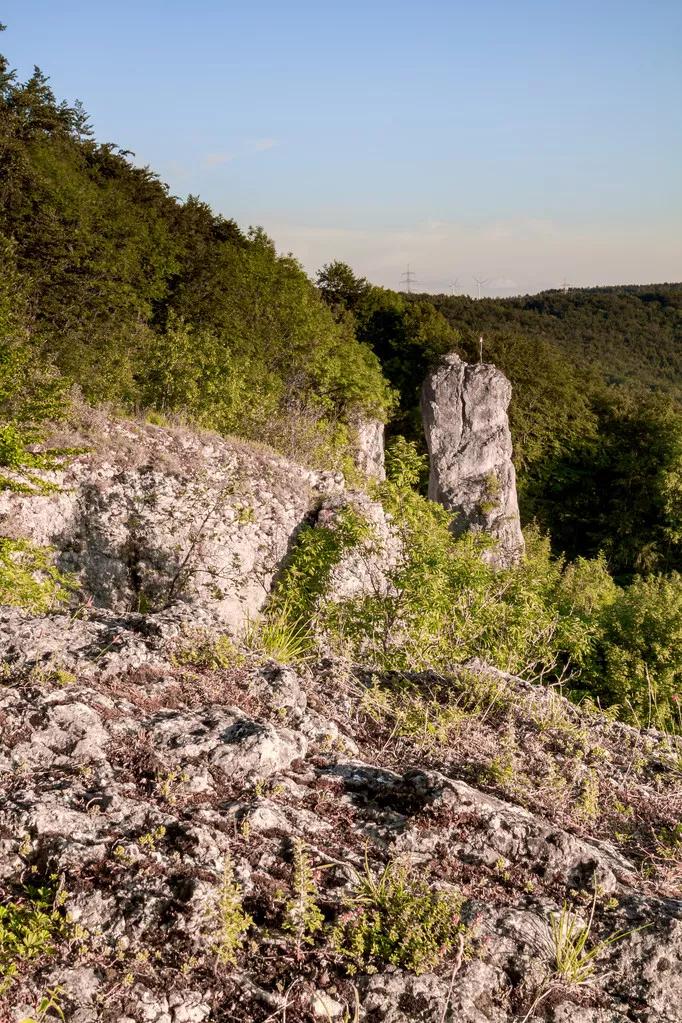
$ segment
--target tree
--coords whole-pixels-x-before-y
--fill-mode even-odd
[[[337,314],[343,310],[354,313],[368,293],[370,286],[366,279],[357,277],[348,265],[340,261],[335,261],[324,265],[317,275],[317,285],[323,299]]]

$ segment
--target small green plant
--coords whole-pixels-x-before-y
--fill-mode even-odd
[[[312,944],[316,933],[323,928],[324,919],[318,905],[318,890],[309,856],[302,841],[296,837],[293,844],[293,873],[292,882],[293,896],[285,906],[283,929],[293,934],[296,944],[297,955],[300,952],[302,944]]]
[[[137,840],[137,844],[139,848],[148,852],[152,853],[156,851],[158,843],[162,841],[166,834],[166,829],[164,825],[160,825],[152,831],[147,832],[141,835]]]
[[[589,770],[582,781],[579,795],[576,805],[576,812],[581,821],[587,824],[593,823],[598,818],[600,811],[600,794],[599,779],[595,771]]]
[[[173,806],[177,802],[178,796],[177,790],[178,786],[187,782],[189,778],[187,773],[174,769],[161,773],[157,778],[154,789],[156,794],[168,804]]]
[[[682,823],[679,823],[673,827],[667,827],[662,829],[656,833],[656,851],[658,856],[664,859],[673,861],[682,860]]]
[[[489,472],[485,478],[485,492],[483,498],[479,503],[478,508],[480,513],[485,516],[493,512],[499,504],[499,499],[501,491],[501,486],[498,476],[493,472]]]
[[[518,783],[523,780],[517,770],[517,760],[518,750],[515,730],[512,723],[508,722],[504,733],[501,738],[498,755],[492,759],[484,770],[485,776],[489,782],[508,791],[513,791]]]
[[[58,570],[52,563],[50,550],[32,544],[25,540],[15,540],[0,536],[0,604],[22,607],[35,613],[44,613],[68,599],[69,594],[74,588],[73,580]]]
[[[42,995],[37,1004],[33,1016],[25,1017],[19,1023],[44,1023],[49,1020],[57,1019],[65,1021],[66,1017],[61,1006],[61,995],[63,990],[58,984],[56,987],[49,989]]]
[[[291,617],[291,605],[284,601],[257,622],[251,624],[244,637],[245,645],[256,653],[283,664],[292,664],[302,662],[310,655],[313,642],[312,632],[304,619]]]
[[[77,681],[77,676],[67,669],[54,663],[46,666],[36,666],[32,668],[29,674],[29,681],[41,685],[54,685],[60,687],[64,687],[72,684]]]
[[[246,505],[242,505],[237,510],[237,520],[240,525],[244,525],[252,523],[255,517],[254,509],[250,506]]]
[[[567,985],[584,985],[594,977],[597,961],[607,948],[627,936],[631,931],[615,932],[606,938],[598,941],[593,941],[592,932],[597,894],[595,890],[587,923],[583,923],[568,904],[564,902],[560,911],[551,915],[549,927],[549,939],[550,965],[553,973]]]
[[[60,909],[63,899],[60,893],[47,886],[27,887],[21,898],[0,905],[0,993],[7,990],[22,963],[54,954],[58,940],[67,933],[68,923]]]
[[[333,949],[343,958],[348,973],[353,974],[359,970],[374,974],[382,965],[391,964],[418,974],[434,969],[455,944],[464,929],[460,919],[461,899],[456,895],[432,889],[424,878],[414,876],[404,864],[395,861],[388,864],[380,875],[376,878],[366,861],[364,874],[358,878],[355,895],[348,909],[333,929],[330,940]]]
[[[228,852],[225,857],[224,871],[219,895],[218,910],[219,930],[214,945],[217,961],[224,965],[236,965],[237,955],[243,944],[244,937],[253,922],[252,917],[244,912],[242,901],[242,891],[234,875],[234,868],[230,854]]]
[[[228,635],[221,635],[215,636],[203,630],[197,630],[186,633],[181,641],[176,647],[172,656],[173,663],[179,666],[196,667],[212,670],[224,670],[238,666],[243,663],[243,658]]]

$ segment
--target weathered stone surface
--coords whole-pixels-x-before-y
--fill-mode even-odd
[[[381,481],[386,478],[385,467],[384,436],[384,424],[379,420],[372,419],[361,422],[356,426],[357,440],[356,460],[358,467],[367,477]]]
[[[511,439],[507,411],[511,396],[511,384],[492,364],[468,365],[455,354],[449,354],[429,375],[423,384],[421,402],[424,427],[430,458],[429,497],[457,515],[453,526],[458,533],[472,529],[490,534],[497,543],[486,556],[492,563],[504,567],[518,559],[524,547],[520,525]]]
[[[154,654],[134,637],[135,628],[164,640],[188,625],[201,628],[222,627],[238,635],[261,611],[303,525],[333,526],[340,512],[351,504],[373,527],[376,551],[370,558],[364,549],[349,550],[333,570],[329,598],[342,599],[385,586],[386,572],[397,552],[382,505],[361,492],[349,493],[340,474],[312,471],[248,444],[112,421],[106,443],[71,460],[65,470],[44,475],[60,489],[40,496],[0,491],[0,527],[4,533],[53,547],[58,568],[75,575],[80,587],[79,600],[89,601],[102,615],[92,614],[86,624],[63,615],[63,631],[42,640],[36,627],[26,636],[16,613],[0,620],[0,647],[18,658],[57,659],[66,666],[90,659],[88,651],[98,647],[104,665],[111,662],[113,671],[154,662]],[[363,424],[367,474],[383,479],[383,423]],[[119,635],[126,635],[125,650],[120,647]]]
[[[16,635],[0,692],[0,887],[8,900],[34,871],[60,879],[72,924],[87,934],[82,950],[57,966],[47,957],[12,987],[14,1023],[33,1012],[41,991],[59,984],[67,1023],[105,1023],[122,1019],[199,1023],[213,1019],[260,1020],[286,1003],[245,954],[239,971],[216,972],[212,946],[220,933],[221,885],[227,855],[246,899],[288,898],[292,838],[299,838],[320,870],[326,912],[344,912],[355,879],[369,867],[378,875],[396,857],[448,887],[470,886],[462,912],[467,938],[436,971],[419,977],[393,967],[356,979],[360,1022],[379,1023],[510,1023],[526,1016],[540,993],[553,989],[527,1020],[596,1023],[682,1023],[682,901],[652,894],[629,858],[606,840],[572,833],[538,812],[461,780],[456,761],[439,769],[396,763],[391,723],[373,746],[361,739],[362,673],[330,660],[312,670],[253,662],[210,673],[180,668],[169,659],[179,622],[168,615],[123,615],[97,610],[84,619],[4,612],[3,627]],[[554,975],[551,920],[568,892],[583,899],[578,914],[589,915],[589,891],[595,883],[610,915],[593,939],[622,931],[624,935],[600,954],[587,1003]],[[678,762],[679,750],[664,736],[640,734],[565,706],[583,729],[598,729],[584,749],[599,748],[619,799],[632,771],[632,749],[642,755],[642,792],[653,801],[655,778]],[[355,1013],[354,989],[321,973],[298,983],[288,1009],[334,1017]],[[507,676],[523,717],[542,723],[543,691]],[[565,731],[549,735],[549,743],[582,741],[579,732],[555,702],[551,713]],[[281,935],[266,956],[293,963],[291,935]],[[78,678],[66,679],[55,656],[69,658]],[[196,959],[185,984],[176,984],[180,968]],[[435,680],[425,673],[410,680],[429,687]],[[680,797],[664,789],[667,806]]]
[[[436,1023],[458,1023],[463,1020],[469,1023],[505,1023],[510,1018],[504,1007],[505,992],[509,985],[503,972],[480,961],[461,964],[455,975],[439,977],[429,974],[416,977],[401,973],[385,974],[368,979],[363,983],[364,1007],[368,1023]]]
[[[119,611],[161,610],[181,600],[199,606],[236,632],[259,611],[301,525],[315,515],[326,499],[343,491],[342,475],[312,471],[246,443],[112,420],[107,425],[108,437],[96,447],[70,460],[64,470],[46,475],[60,490],[43,496],[0,492],[0,523],[3,532],[55,547],[59,568],[74,574],[95,605]]]

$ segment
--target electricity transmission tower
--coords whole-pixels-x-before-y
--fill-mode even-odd
[[[412,290],[412,286],[418,282],[415,273],[410,270],[410,264],[408,264],[405,272],[401,274],[401,284],[409,295]]]
[[[451,290],[454,296],[455,292],[459,285],[459,278],[456,278],[450,285]]]
[[[479,301],[481,297],[481,287],[489,283],[492,279],[488,278],[484,279],[480,279],[472,275],[472,277],[477,286],[478,292],[477,297]]]

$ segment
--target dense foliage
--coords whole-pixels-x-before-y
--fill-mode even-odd
[[[666,393],[678,402],[682,401],[682,284],[645,285],[557,290],[516,298],[474,300],[464,296],[429,296],[434,305],[462,335],[468,345],[474,346],[482,333],[486,342],[502,334],[549,342],[581,367],[587,364],[595,368],[608,384]]]
[[[681,723],[678,703],[682,686],[682,576],[674,572],[668,577],[636,578],[628,588],[616,586],[602,556],[568,562],[552,557],[548,539],[528,529],[526,555],[519,565],[500,572],[480,557],[490,541],[479,533],[453,538],[448,512],[419,494],[415,486],[421,476],[423,459],[412,445],[399,438],[388,453],[389,479],[378,489],[398,550],[387,554],[386,539],[356,511],[348,508],[329,524],[303,530],[270,607],[281,629],[286,621],[294,634],[306,636],[310,648],[319,643],[341,655],[383,670],[411,671],[432,668],[445,672],[458,671],[474,658],[529,679],[564,685],[578,696],[617,706],[627,720],[677,729]],[[330,584],[335,566],[353,550],[361,565],[382,564],[384,578],[356,596],[335,597]]]

